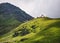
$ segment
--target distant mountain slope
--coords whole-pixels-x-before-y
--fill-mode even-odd
[[[25,12],[19,8],[9,3],[3,3],[1,4],[0,5],[0,14],[4,15],[4,17],[9,18],[11,16],[13,16],[20,21],[23,21],[21,22],[32,19],[33,17],[29,15]]]
[[[0,38],[0,42],[4,42],[13,43],[60,43],[60,19],[59,18],[55,19],[45,17],[43,18],[37,18],[35,19],[22,24],[14,30],[11,31],[10,35],[6,35],[8,36],[2,38],[1,40]],[[7,39],[8,39],[8,40],[7,41]]]
[[[15,28],[20,24],[26,21],[33,19],[33,17],[29,15],[25,12],[19,8],[9,3],[1,3],[0,6],[0,35],[2,35],[8,32],[14,28]]]

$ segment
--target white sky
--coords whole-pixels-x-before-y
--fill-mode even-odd
[[[60,0],[0,0],[0,3],[7,2],[8,2],[14,5],[19,7],[29,14],[33,16],[34,17],[40,16],[42,14],[46,15],[50,17],[60,17]]]

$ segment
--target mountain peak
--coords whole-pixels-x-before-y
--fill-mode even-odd
[[[3,3],[0,4],[11,4],[7,2]]]
[[[0,5],[12,5],[12,4],[7,2],[5,3],[0,3]]]
[[[0,35],[2,35],[8,32],[16,27],[20,24],[26,21],[33,19],[33,17],[28,14],[24,11],[18,7],[9,3],[1,3],[0,6]],[[7,30],[8,30],[8,31],[7,32]]]
[[[6,17],[6,14],[10,14],[8,15],[13,14],[14,14],[14,15],[16,18],[17,19],[20,21],[26,21],[32,19],[33,17],[28,14],[24,11],[18,7],[12,4],[8,3],[1,3],[0,6],[0,14],[4,14]]]

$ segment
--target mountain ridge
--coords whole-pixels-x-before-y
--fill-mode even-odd
[[[20,24],[22,23],[30,20],[34,18],[21,9],[17,7],[16,6],[9,3],[1,3],[0,6],[0,35],[4,34],[5,32],[6,34],[8,29],[8,32],[19,25]]]

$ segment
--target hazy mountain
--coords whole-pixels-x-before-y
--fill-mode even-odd
[[[14,17],[20,21],[24,21],[32,19],[33,17],[29,15],[25,12],[19,8],[9,3],[4,3],[0,4],[0,14],[2,14],[6,17],[8,18],[13,15]]]
[[[8,32],[12,29],[16,27],[23,22],[33,19],[33,17],[29,15],[25,12],[19,8],[9,3],[1,3],[0,6],[0,35],[1,35]]]

